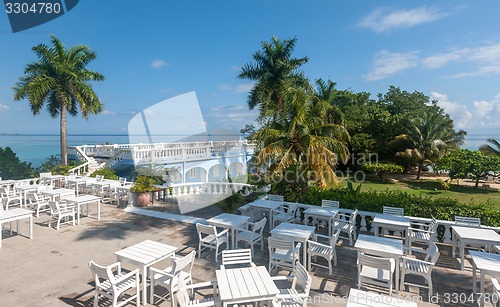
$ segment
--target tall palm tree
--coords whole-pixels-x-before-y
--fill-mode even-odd
[[[97,72],[89,70],[85,67],[96,58],[96,53],[83,45],[78,45],[67,49],[55,36],[51,35],[51,47],[44,44],[40,44],[31,48],[39,60],[26,65],[24,74],[13,88],[14,92],[14,100],[18,101],[27,98],[30,103],[30,107],[34,115],[38,115],[45,104],[52,118],[60,117],[60,148],[62,164],[67,166],[67,113],[73,116],[77,116],[79,108],[83,118],[88,119],[88,114],[97,114],[103,111],[103,106],[89,81],[104,81],[104,76]]]
[[[500,158],[500,142],[492,138],[487,139],[487,141],[492,145],[486,144],[484,144],[479,147],[479,150],[483,152],[484,153],[499,156]],[[492,147],[495,146],[496,148]]]
[[[463,143],[463,134],[457,133],[453,130],[453,121],[448,117],[443,115],[441,110],[429,109],[425,110],[421,116],[412,118],[407,126],[407,133],[399,135],[395,138],[395,142],[404,142],[410,146],[403,151],[396,154],[416,163],[418,167],[417,179],[420,179],[421,172],[424,165],[430,163],[442,155],[445,149],[453,147],[457,147]]]
[[[349,137],[347,130],[342,125],[325,122],[326,112],[332,107],[328,102],[318,99],[314,92],[304,88],[289,87],[284,93],[286,102],[283,107],[284,116],[279,121],[271,122],[256,132],[256,138],[262,142],[262,148],[256,159],[264,165],[271,165],[270,170],[282,175],[284,180],[291,179],[286,172],[294,171],[293,178],[300,183],[306,183],[312,177],[323,188],[333,185],[338,181],[334,169],[339,160],[345,162],[349,155],[347,144]]]
[[[297,39],[280,40],[273,36],[270,42],[261,42],[262,50],[254,53],[253,58],[254,62],[244,65],[238,76],[241,79],[248,79],[256,82],[254,86],[251,90],[248,99],[248,104],[251,110],[260,105],[261,111],[261,119],[273,111],[283,109],[283,95],[287,87],[292,86],[301,86],[308,83],[302,72],[298,71],[299,67],[308,61],[308,57],[296,58],[291,56],[294,49]]]

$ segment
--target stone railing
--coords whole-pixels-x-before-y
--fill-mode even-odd
[[[18,187],[32,185],[40,183],[40,178],[36,177],[38,178],[32,178],[16,180],[14,184],[14,187]]]
[[[195,183],[191,183],[171,184],[167,189],[166,197],[173,197],[190,195],[211,194],[224,194],[228,193],[239,192],[244,195],[248,195],[255,190],[255,186],[247,184],[241,183],[215,182],[199,182]]]
[[[451,226],[455,225],[454,221],[442,220],[437,220],[438,224],[438,228],[434,235],[433,240],[437,242],[452,243],[452,233]],[[377,213],[375,212],[362,211],[358,211],[358,217],[356,223],[357,229],[362,232],[375,233],[371,226],[371,222]],[[302,204],[299,203],[299,209],[296,216],[296,222],[304,222],[304,218],[303,211],[311,207],[315,207],[314,205]],[[410,216],[405,216],[410,219],[410,223],[430,224],[431,219],[427,218],[414,217]],[[500,227],[480,226],[483,228],[491,229],[500,234]],[[354,211],[351,209],[339,208],[339,212],[344,213],[350,213]]]
[[[138,144],[91,145],[85,145],[73,147],[68,147],[68,152],[77,157],[87,156],[90,157],[97,157],[107,159],[112,159],[115,161],[128,160],[132,160],[137,164],[158,163],[158,164],[176,161],[183,161],[237,155],[247,155],[252,154],[255,148],[255,144],[245,140],[237,141],[198,142],[166,143]]]

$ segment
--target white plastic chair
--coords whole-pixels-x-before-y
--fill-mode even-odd
[[[266,217],[262,218],[264,219],[254,223],[246,222],[246,229],[241,229],[237,230],[236,235],[236,249],[240,241],[245,242],[250,245],[252,255],[254,255],[254,244],[260,241],[261,249],[262,250],[264,249],[263,232],[265,226],[267,221]]]
[[[368,284],[375,285],[381,287],[387,287],[389,290],[389,296],[392,295],[393,283],[393,277],[395,269],[395,260],[391,258],[386,258],[378,257],[367,255],[363,253],[358,253],[358,259],[357,263],[358,267],[358,289],[362,288],[364,284]]]
[[[40,212],[43,208],[43,212],[48,211],[50,211],[50,207],[49,204],[50,197],[45,197],[36,193],[31,193],[30,196],[29,202],[30,206],[31,209],[36,211],[36,217],[39,217]]]
[[[5,208],[5,210],[9,210],[9,207],[17,206],[21,206],[22,204],[22,194],[14,190],[9,190],[5,187],[0,187],[0,192],[1,204],[3,204]]]
[[[337,230],[332,237],[316,234],[313,235],[313,240],[308,240],[307,243],[308,265],[308,271],[312,271],[311,270],[312,265],[329,269],[329,274],[332,275],[332,259],[334,262],[334,266],[338,266],[337,265],[336,244],[339,238],[340,233],[340,229]],[[323,258],[328,261],[328,266],[322,265],[317,262],[313,262],[313,259],[316,259],[318,257]],[[328,244],[320,243],[319,240],[322,239],[328,242]]]
[[[196,255],[196,251],[194,250],[190,252],[190,253],[183,257],[171,257],[171,264],[162,270],[151,267],[149,269],[150,283],[150,303],[154,305],[154,297],[165,298],[155,294],[154,291],[156,285],[162,285],[167,289],[170,296],[171,306],[175,306],[174,294],[177,290],[177,284],[178,278],[183,278],[184,282],[188,284],[192,284],[192,269]]]
[[[292,272],[290,276],[276,276],[272,278],[280,292],[276,297],[277,305],[280,306],[301,306],[306,307],[309,297],[310,290],[312,282],[312,278],[302,264],[297,261]],[[283,287],[284,282],[287,282],[287,287]]]
[[[112,307],[124,306],[135,299],[136,306],[139,306],[139,295],[140,291],[139,286],[139,269],[136,269],[126,274],[121,274],[121,265],[119,262],[106,266],[101,266],[90,260],[89,265],[90,269],[95,279],[95,283],[96,289],[95,288],[94,307],[99,306],[98,300],[100,295],[112,300]],[[135,294],[126,299],[118,304],[118,300],[122,294],[135,287]],[[112,271],[116,267],[116,274]]]
[[[268,194],[268,200],[273,201],[283,202],[284,200],[284,196],[278,195]]]
[[[298,209],[298,203],[285,202],[281,205],[276,209],[271,210],[271,214],[272,228],[276,227],[278,225],[283,222],[295,223],[295,216]]]
[[[234,250],[226,250],[222,251],[222,262],[221,269],[230,267],[228,266],[235,267],[233,266],[242,267],[249,267],[247,266],[256,267],[252,260],[252,254],[250,249],[236,249]]]
[[[341,233],[344,232],[347,234],[349,241],[350,246],[353,246],[353,242],[355,241],[356,237],[356,220],[358,211],[356,210],[350,214],[351,215],[347,214],[339,213],[331,219],[331,222],[330,222],[332,229],[331,233],[335,233],[337,229],[340,229]]]
[[[401,281],[400,286],[403,290],[405,285],[407,285],[419,287],[428,288],[429,292],[429,297],[431,297],[433,292],[432,279],[432,271],[439,258],[440,254],[436,244],[434,242],[430,242],[428,250],[424,252],[421,250],[411,249],[412,251],[417,252],[423,253],[427,256],[422,260],[416,258],[412,258],[405,256],[402,257],[402,264]],[[407,282],[405,280],[406,275],[415,275],[420,276],[424,278],[427,285],[416,284]]]
[[[182,275],[181,278],[176,278],[178,287],[177,294],[177,299],[179,303],[180,307],[199,307],[220,306],[221,302],[218,297],[217,288],[217,283],[214,281],[204,282],[195,284],[187,285]],[[200,300],[196,299],[192,299],[189,294],[188,290],[191,290],[194,294],[196,289],[202,289],[205,288],[213,288],[213,297],[205,297]]]
[[[438,226],[437,220],[433,218],[429,224],[418,223],[412,222],[412,227],[408,228],[408,247],[412,247],[413,243],[418,243],[425,244],[428,248],[433,238]],[[416,228],[413,226],[418,226],[421,228]]]
[[[498,278],[492,277],[491,279],[493,286],[493,290],[494,292],[492,296],[493,300],[491,301],[495,302],[496,300],[496,305],[499,306],[500,304],[500,285],[497,279]]]
[[[281,267],[289,269],[293,269],[295,265],[296,261],[300,259],[300,249],[301,243],[296,244],[292,241],[274,237],[268,237],[269,257],[269,267],[268,269],[270,273],[274,267]]]
[[[57,226],[56,228],[58,231],[62,220],[66,218],[67,218],[67,222],[63,222],[63,224],[72,222],[73,226],[75,226],[75,217],[76,213],[75,208],[74,206],[65,206],[61,205],[58,201],[49,201],[49,205],[51,212],[50,218],[48,224],[50,228],[53,220],[57,220]]]
[[[339,209],[339,201],[326,200],[324,199],[323,198],[321,206],[325,208],[332,208]]]
[[[383,206],[383,214],[399,216],[404,216],[404,208],[395,207]]]
[[[215,250],[215,261],[218,262],[219,250],[219,246],[225,242],[227,249],[229,240],[228,237],[228,229],[224,229],[223,231],[217,232],[216,226],[210,226],[197,223],[196,226],[199,238],[198,256],[200,259],[202,250],[207,248]]]

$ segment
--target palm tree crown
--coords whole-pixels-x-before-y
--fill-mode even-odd
[[[78,45],[67,49],[55,36],[51,35],[51,47],[44,44],[40,44],[31,48],[39,60],[26,65],[24,74],[13,88],[15,101],[28,98],[33,115],[38,115],[44,104],[52,118],[60,116],[60,139],[62,164],[67,166],[67,140],[66,113],[76,117],[79,109],[83,117],[87,119],[89,114],[96,114],[103,111],[103,107],[97,95],[93,90],[90,81],[104,81],[104,76],[97,72],[89,70],[85,67],[96,58],[96,53],[83,45]]]

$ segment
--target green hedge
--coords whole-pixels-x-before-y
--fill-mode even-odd
[[[455,199],[447,198],[428,197],[410,194],[402,191],[392,191],[394,190],[361,192],[346,188],[341,188],[326,190],[322,190],[315,188],[311,188],[306,192],[285,194],[285,201],[296,201],[302,203],[316,205],[321,205],[321,199],[339,200],[341,208],[357,209],[363,211],[382,212],[383,206],[403,207],[407,216],[411,216],[429,218],[433,217],[437,219],[454,221],[455,215],[481,218],[482,224],[492,226],[500,227],[500,211],[494,208],[493,204],[489,202],[481,204],[473,203],[461,203]]]

